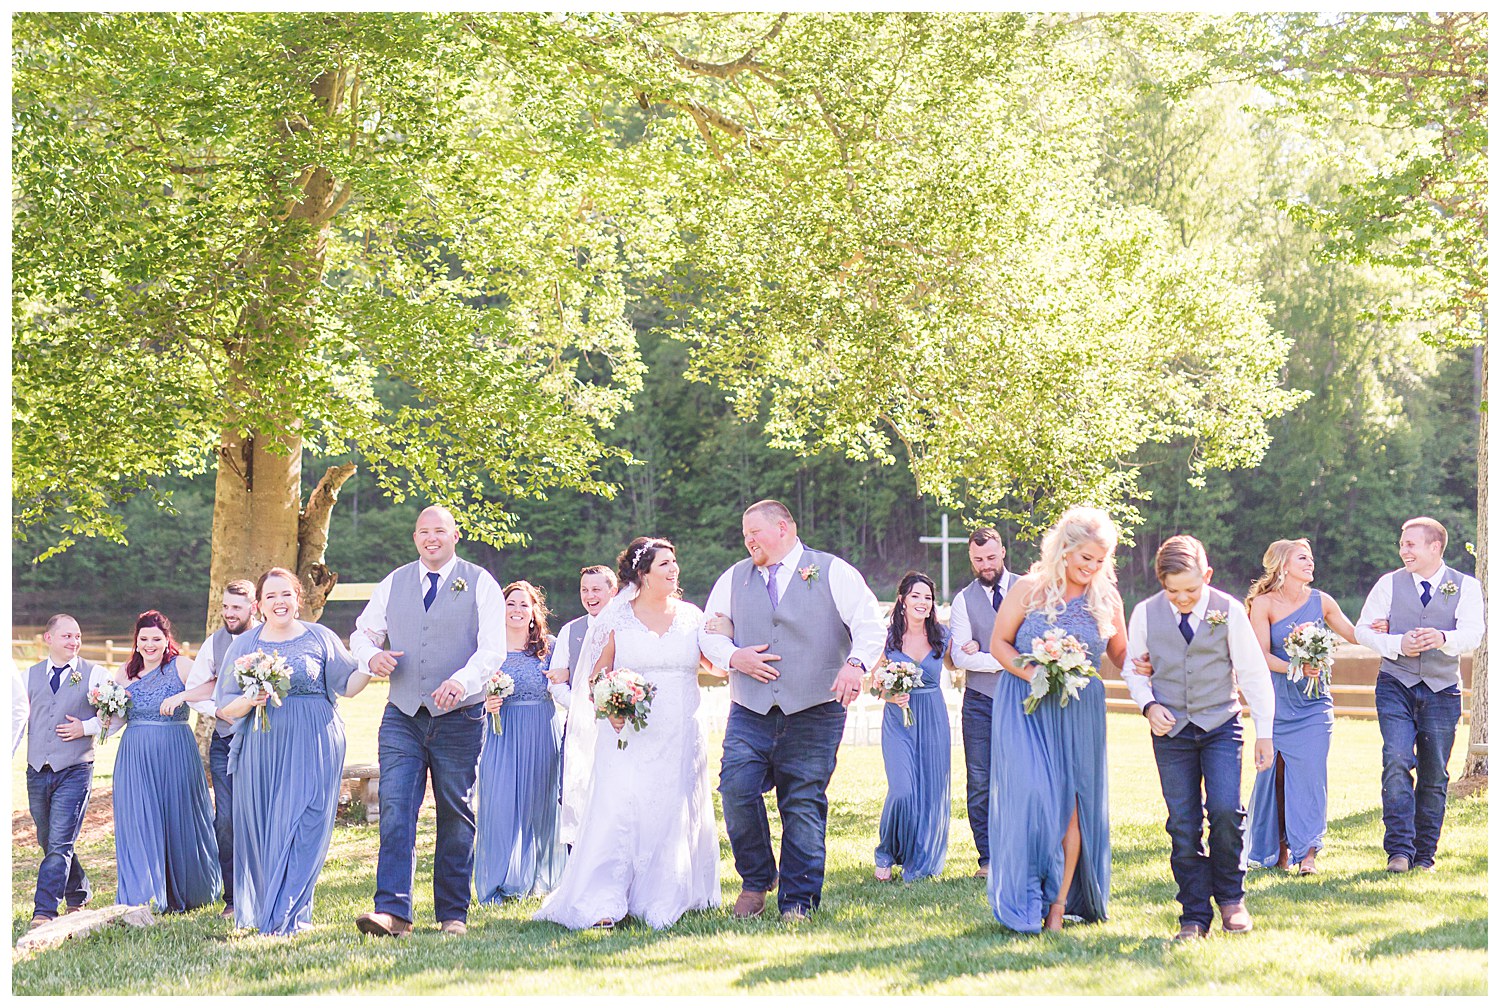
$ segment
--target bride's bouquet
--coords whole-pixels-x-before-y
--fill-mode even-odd
[[[1329,695],[1331,691],[1331,680],[1335,649],[1339,639],[1318,620],[1299,624],[1285,638],[1284,647],[1288,660],[1288,679],[1295,684],[1301,684],[1304,695],[1310,699]]]
[[[919,667],[909,661],[888,662],[878,667],[872,674],[872,686],[882,697],[891,698],[900,695],[908,695],[922,684],[922,673]],[[908,705],[902,708],[903,726],[909,727],[914,724],[914,717]]]
[[[1031,682],[1031,692],[1024,702],[1024,712],[1030,716],[1045,698],[1050,695],[1057,695],[1059,707],[1065,707],[1071,699],[1076,699],[1089,680],[1100,678],[1097,670],[1090,661],[1087,646],[1060,628],[1053,628],[1046,631],[1043,636],[1032,640],[1032,651],[1019,656],[1039,666]]]
[[[268,653],[258,650],[238,658],[232,666],[235,679],[245,697],[256,699],[263,691],[270,701],[279,705],[281,699],[287,695],[290,689],[292,669],[278,652]],[[262,706],[257,709],[255,729],[263,731],[270,728],[267,708]]]
[[[512,677],[503,671],[497,670],[485,684],[486,695],[499,697],[503,699],[511,696],[514,692],[514,681]],[[503,731],[500,710],[495,710],[490,715],[492,728],[495,734],[500,735]]]
[[[106,740],[111,721],[116,717],[123,717],[131,703],[131,698],[127,688],[110,679],[88,692],[88,701],[100,717],[101,725],[99,740],[101,744]]]
[[[645,727],[652,699],[656,696],[657,687],[629,669],[617,668],[602,672],[592,686],[592,692],[596,719],[615,717],[624,718],[638,733]],[[627,747],[627,741],[622,734],[617,741],[617,747],[623,749]]]

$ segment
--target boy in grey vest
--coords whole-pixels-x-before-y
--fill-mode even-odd
[[[27,788],[30,811],[44,857],[39,867],[31,928],[56,918],[60,904],[66,901],[67,912],[77,911],[90,899],[92,887],[75,854],[75,845],[84,820],[91,791],[95,738],[100,732],[100,723],[88,700],[89,691],[109,680],[109,671],[80,657],[81,631],[75,618],[59,613],[49,618],[44,635],[49,657],[29,668],[26,681],[30,710],[28,718]]]
[[[390,692],[379,730],[380,836],[374,911],[359,916],[355,924],[363,934],[400,937],[412,929],[417,819],[430,774],[437,816],[433,882],[435,914],[442,934],[465,935],[474,855],[475,821],[472,801],[486,718],[482,703],[484,682],[505,659],[504,600],[499,586],[487,570],[455,556],[459,535],[453,515],[444,507],[429,507],[419,515],[413,537],[419,560],[395,570],[378,584],[356,623],[350,650],[372,676],[390,680]]]
[[[1447,767],[1461,711],[1460,655],[1478,646],[1484,634],[1484,601],[1478,580],[1443,565],[1447,530],[1433,518],[1419,516],[1403,524],[1397,549],[1404,568],[1381,576],[1368,596],[1356,626],[1356,639],[1382,656],[1375,697],[1382,738],[1382,808],[1387,871],[1432,870],[1446,806]]]
[[[732,912],[737,919],[759,916],[779,879],[778,904],[783,920],[804,920],[820,903],[826,855],[827,786],[834,768],[849,703],[858,695],[864,671],[882,655],[886,627],[873,594],[860,574],[844,560],[803,546],[789,510],[782,503],[765,499],[745,510],[741,530],[750,556],[721,575],[707,600],[706,612],[732,619],[733,640],[704,626],[699,635],[700,648],[714,665],[730,670],[731,705],[725,733],[720,786],[726,827],[743,887]],[[773,852],[764,794],[775,786],[782,827],[780,867]]]
[[[217,711],[230,700],[223,688],[233,676],[224,675],[224,659],[234,638],[252,627],[255,616],[255,583],[245,579],[236,579],[226,585],[221,597],[221,625],[200,648],[192,672],[192,680],[215,680],[214,695],[209,701],[189,702],[197,712],[214,720],[214,731],[210,741],[209,762],[214,801],[214,824],[221,867],[224,907],[220,915],[232,919],[234,903],[233,876],[233,795],[229,759],[234,730],[234,722],[217,716]]]
[[[1171,840],[1171,865],[1182,909],[1175,941],[1206,937],[1212,922],[1211,898],[1219,907],[1222,929],[1231,933],[1249,932],[1254,924],[1244,905],[1245,855],[1245,809],[1240,797],[1242,747],[1239,690],[1250,700],[1256,731],[1254,761],[1258,771],[1273,759],[1274,694],[1267,662],[1251,627],[1243,603],[1207,585],[1213,573],[1202,544],[1191,535],[1170,537],[1157,552],[1154,567],[1164,589],[1134,607],[1127,632],[1129,651],[1121,676],[1150,725],[1154,753],[1168,815],[1166,829]],[[1207,854],[1202,841],[1204,817],[1209,823]]]
[[[954,666],[965,671],[961,724],[966,769],[967,813],[977,852],[978,868],[974,877],[987,878],[990,859],[988,832],[993,706],[1001,665],[988,651],[996,611],[1018,576],[1006,569],[1006,549],[996,528],[982,527],[970,533],[968,551],[975,579],[954,598],[950,613],[951,642],[948,654]]]

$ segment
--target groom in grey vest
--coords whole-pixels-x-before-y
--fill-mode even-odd
[[[1001,665],[988,651],[996,612],[1017,577],[1006,569],[1006,549],[997,530],[988,526],[976,529],[970,534],[968,550],[975,579],[954,598],[950,613],[950,661],[966,673],[961,714],[961,725],[966,768],[967,812],[978,856],[977,877],[988,877],[990,856],[988,837],[992,712]]]
[[[196,657],[192,678],[202,681],[216,680],[212,700],[189,702],[199,713],[214,719],[214,730],[209,747],[209,762],[215,809],[214,823],[221,867],[224,907],[220,915],[232,919],[234,902],[233,877],[233,793],[229,762],[231,743],[234,736],[234,721],[217,717],[217,712],[230,698],[223,688],[231,683],[232,675],[225,675],[224,659],[234,638],[249,629],[254,623],[256,587],[250,580],[240,579],[227,583],[221,597],[221,625],[204,644]]]
[[[717,667],[729,669],[731,707],[726,726],[720,785],[725,822],[743,889],[734,906],[734,916],[743,919],[759,915],[774,887],[783,921],[803,920],[819,906],[824,875],[828,789],[845,723],[847,705],[858,696],[864,671],[881,656],[886,629],[874,596],[857,570],[838,557],[805,548],[790,512],[781,502],[765,499],[748,507],[742,518],[743,539],[750,556],[721,575],[707,600],[707,612],[732,618],[733,639],[703,629],[699,648]],[[782,828],[780,867],[773,853],[764,793],[775,787]]]
[[[1384,574],[1369,593],[1356,627],[1356,639],[1382,655],[1375,696],[1382,741],[1382,808],[1387,871],[1432,870],[1446,806],[1447,766],[1461,713],[1460,655],[1479,645],[1484,633],[1484,604],[1479,581],[1443,565],[1447,530],[1431,517],[1412,518],[1403,525],[1397,549],[1404,569]],[[1377,632],[1372,624],[1385,620],[1385,632]]]
[[[453,515],[444,507],[429,507],[420,514],[413,537],[420,559],[389,574],[372,593],[351,637],[351,651],[374,677],[390,678],[390,693],[379,730],[380,836],[374,912],[361,915],[355,923],[361,932],[379,936],[405,936],[412,928],[417,820],[430,773],[437,817],[433,887],[436,918],[444,935],[465,935],[476,827],[472,799],[484,730],[483,687],[490,673],[503,663],[506,651],[503,596],[494,578],[484,569],[454,555],[459,535]]]

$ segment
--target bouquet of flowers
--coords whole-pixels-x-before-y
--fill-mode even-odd
[[[603,672],[594,683],[592,690],[596,719],[622,717],[638,732],[645,727],[651,703],[658,688],[630,669],[616,668]],[[617,741],[617,747],[623,749],[627,747],[627,741],[622,734]]]
[[[1032,651],[1021,656],[1040,667],[1031,681],[1031,692],[1024,702],[1024,712],[1030,716],[1045,697],[1056,694],[1060,707],[1065,707],[1071,699],[1076,699],[1089,680],[1100,678],[1097,670],[1090,661],[1087,646],[1060,628],[1053,628],[1046,631],[1043,636],[1032,640]]]
[[[280,698],[285,697],[290,690],[291,668],[278,652],[268,653],[258,650],[239,658],[234,662],[233,671],[236,681],[245,696],[255,700],[263,691],[268,698],[279,705]],[[263,706],[258,709],[255,726],[256,730],[269,730],[268,710]]]
[[[91,689],[88,694],[88,701],[98,714],[101,720],[101,728],[99,738],[101,744],[105,741],[111,720],[116,717],[123,717],[131,703],[131,698],[127,689],[113,680],[107,680],[99,686]]]
[[[486,695],[499,697],[503,700],[513,694],[515,689],[513,677],[503,671],[497,670],[485,684]],[[500,711],[496,710],[490,713],[491,726],[495,734],[500,735],[503,731]]]
[[[886,663],[877,667],[872,676],[872,686],[882,697],[889,698],[903,694],[908,695],[922,684],[922,673],[919,667],[910,662],[900,661]],[[902,707],[902,720],[904,726],[909,727],[914,724],[914,717],[909,707]]]
[[[1288,678],[1293,683],[1300,683],[1305,696],[1310,699],[1330,695],[1334,652],[1339,639],[1320,621],[1310,621],[1298,625],[1286,637],[1284,647],[1288,660]]]

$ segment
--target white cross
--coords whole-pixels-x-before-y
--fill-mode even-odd
[[[967,543],[967,536],[955,538],[949,536],[949,517],[946,512],[941,515],[940,529],[942,533],[938,536],[925,536],[919,537],[919,542],[925,543],[940,544],[942,551],[941,582],[942,601],[946,603],[951,601],[950,584],[949,545]]]

